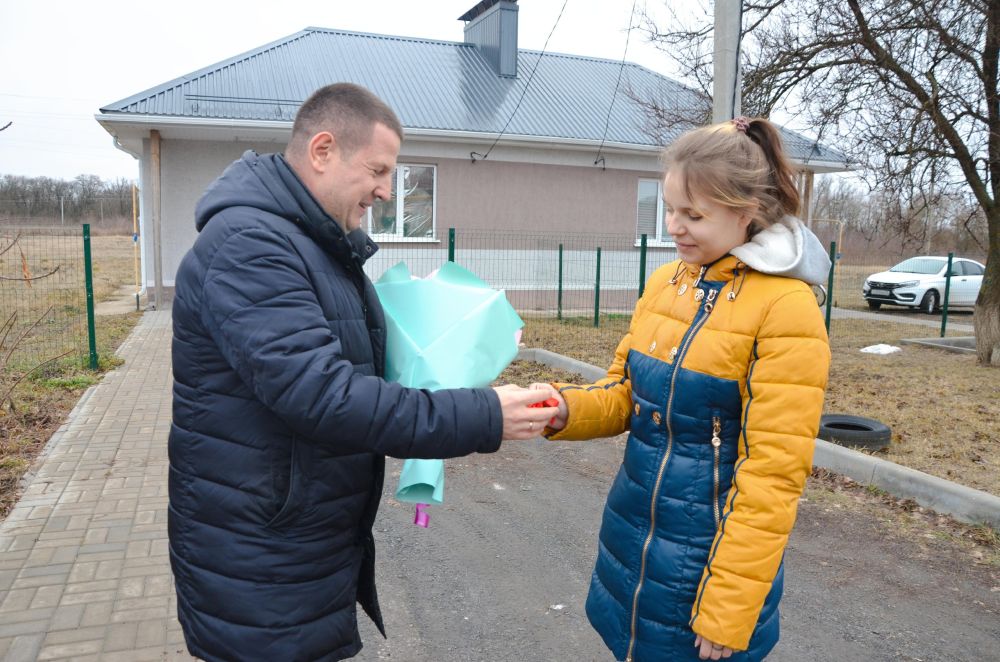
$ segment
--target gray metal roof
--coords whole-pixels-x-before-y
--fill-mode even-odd
[[[691,108],[697,98],[695,91],[639,65],[610,60],[519,49],[517,78],[498,77],[476,47],[463,43],[314,28],[307,29],[101,108],[101,113],[246,120],[291,121],[301,103],[317,88],[334,82],[347,81],[363,85],[383,99],[398,113],[404,128],[498,134],[510,120],[504,135],[563,138],[636,145],[657,145],[670,140],[681,128],[656,137],[645,111],[623,91],[628,88],[638,97],[675,109]],[[789,151],[795,160],[813,159],[844,162],[843,156],[802,136],[785,131]],[[621,71],[621,83],[608,121],[609,106]]]

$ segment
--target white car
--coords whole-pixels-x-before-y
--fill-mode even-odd
[[[877,310],[884,304],[907,306],[931,314],[938,311],[945,294],[947,257],[935,256],[917,256],[905,260],[886,271],[873,274],[866,279],[861,291],[870,309]],[[953,258],[948,307],[974,306],[981,286],[985,269],[984,265],[973,260],[962,258]]]

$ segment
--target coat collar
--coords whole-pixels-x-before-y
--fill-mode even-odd
[[[723,282],[728,282],[747,269],[746,265],[736,257],[727,254],[709,265],[702,279],[706,281]],[[686,277],[693,282],[698,280],[703,266],[681,261],[682,270]]]
[[[329,253],[339,260],[346,263],[355,262],[362,265],[378,250],[378,245],[361,229],[346,233],[337,221],[327,214],[306,187],[282,155],[278,154],[275,158],[277,169],[285,185],[303,213],[293,219],[308,235]]]

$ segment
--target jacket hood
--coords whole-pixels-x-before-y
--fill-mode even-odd
[[[353,257],[363,262],[378,250],[377,245],[360,229],[345,235],[342,227],[326,213],[280,154],[260,155],[249,149],[242,156],[227,167],[220,177],[209,186],[197,204],[195,213],[196,227],[199,233],[215,215],[231,207],[253,208],[288,220],[299,226],[328,252],[338,257]]]
[[[799,279],[811,285],[821,285],[826,283],[829,273],[831,262],[824,247],[812,231],[797,218],[792,216],[785,216],[778,222],[756,234],[750,241],[731,250],[731,254],[755,270],[763,273]]]

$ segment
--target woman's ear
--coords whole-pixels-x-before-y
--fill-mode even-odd
[[[745,230],[748,230],[759,209],[759,202],[755,200],[753,203],[741,209],[738,219],[739,227]]]

